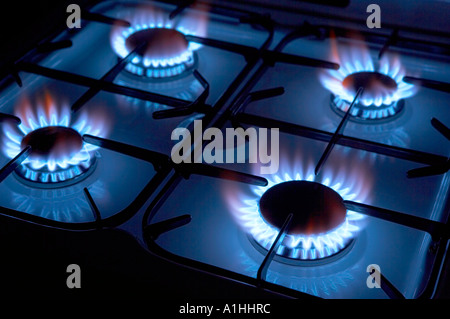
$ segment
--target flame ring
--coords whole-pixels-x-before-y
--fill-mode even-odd
[[[405,102],[404,99],[399,99],[401,100],[395,101],[388,105],[384,105],[380,107],[366,106],[356,103],[351,110],[349,120],[356,122],[364,123],[368,123],[369,121],[376,120],[376,124],[380,124],[384,122],[383,120],[390,120],[394,119],[400,115],[404,109]],[[340,116],[344,116],[348,109],[350,105],[350,103],[331,93],[330,104],[332,110]]]
[[[151,79],[156,77],[157,79],[177,76],[194,67],[196,62],[196,58],[194,52],[201,47],[201,45],[193,42],[188,42],[187,50],[177,56],[166,59],[149,59],[144,57],[136,56],[132,59],[131,63],[128,63],[125,68],[130,73],[143,77]],[[163,24],[161,23],[156,24],[154,23],[137,24],[122,31],[114,32],[114,35],[111,40],[113,49],[120,58],[125,58],[130,52],[126,45],[126,40],[132,35],[140,31],[151,29],[172,29],[177,31],[184,35],[194,35],[196,33],[182,27],[177,27],[175,30],[170,23]]]
[[[30,133],[41,128],[52,126],[58,126],[70,128],[76,131],[82,136],[86,134],[102,137],[106,135],[109,130],[104,114],[100,118],[99,114],[89,114],[86,112],[81,112],[77,118],[73,119],[70,111],[70,107],[65,103],[58,105],[53,99],[47,92],[42,100],[38,97],[34,99],[33,104],[26,100],[21,102],[14,113],[22,120],[21,124],[17,126],[7,123],[3,127],[4,136],[2,149],[5,155],[10,158],[14,158],[21,150],[21,143],[24,137]],[[83,142],[82,147],[77,153],[70,157],[42,159],[31,156],[24,160],[16,170],[16,175],[29,182],[35,186],[39,183],[65,186],[67,184],[61,182],[71,180],[76,181],[80,180],[79,176],[87,177],[89,172],[94,169],[96,161],[95,151],[100,147]]]
[[[352,246],[353,239],[357,233],[361,230],[359,223],[365,216],[347,209],[347,215],[345,220],[340,226],[326,233],[306,236],[304,235],[295,235],[287,234],[283,242],[276,253],[280,256],[293,260],[307,261],[322,259],[332,256],[345,251]],[[236,213],[238,218],[243,226],[256,243],[266,250],[270,248],[279,232],[279,229],[267,224],[263,219],[259,211],[258,203],[259,199],[267,189],[277,184],[288,181],[301,180],[314,181],[314,175],[310,174],[306,179],[301,178],[300,174],[296,174],[294,178],[287,173],[282,177],[275,175],[266,187],[260,186],[251,187],[256,196],[242,200]],[[326,178],[322,181],[317,181],[322,184],[333,189],[345,200],[354,200],[359,195],[350,189],[350,187],[345,187],[340,183],[331,184],[331,178]]]

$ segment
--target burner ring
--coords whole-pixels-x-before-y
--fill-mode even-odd
[[[96,168],[98,160],[97,161],[97,156],[91,156],[89,160],[82,162],[77,165],[72,166],[65,169],[60,168],[54,171],[50,171],[46,169],[35,170],[26,164],[23,164],[16,168],[14,172],[15,177],[22,183],[33,188],[59,188],[73,185],[89,177]]]
[[[313,259],[305,259],[292,257],[294,249],[283,246],[282,251],[278,251],[274,256],[273,260],[281,263],[294,266],[311,267],[327,264],[331,263],[343,257],[349,253],[352,249],[356,242],[356,238],[353,238],[348,241],[344,247],[339,250],[324,257]],[[247,234],[247,237],[253,247],[261,254],[266,255],[268,250],[250,234]]]
[[[376,105],[367,106],[357,103],[354,104],[350,113],[349,120],[359,123],[363,123],[368,124],[373,123],[379,124],[387,122],[392,120],[396,118],[403,113],[405,102],[403,98],[388,105],[383,105],[379,107],[375,106]],[[340,116],[343,117],[346,113],[351,103],[342,99],[338,95],[331,94],[330,101],[330,105],[333,111]]]
[[[30,161],[26,161],[17,167],[15,171],[20,180],[31,186],[40,188],[68,186],[85,178],[92,172],[96,163],[96,157],[89,154],[84,148],[81,134],[73,128],[64,126],[45,126],[36,129],[28,133],[22,140],[20,145],[22,149],[28,146],[32,147],[29,157]]]

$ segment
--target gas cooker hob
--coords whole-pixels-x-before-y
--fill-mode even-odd
[[[107,296],[133,291],[128,297],[188,298],[209,296],[315,298],[335,299],[438,298],[449,297],[447,250],[449,237],[449,124],[450,63],[447,31],[396,24],[387,19],[380,29],[367,27],[355,3],[330,8],[330,4],[282,1],[277,4],[224,2],[131,1],[92,1],[82,6],[80,28],[59,25],[51,35],[44,34],[25,55],[9,57],[0,86],[0,235],[9,244],[1,274],[10,273],[10,296],[19,296],[30,277],[17,278],[16,273],[23,273],[28,259],[46,257],[37,285],[47,285],[49,296],[74,297],[77,290],[68,288],[66,267],[75,264],[81,268],[84,293]],[[113,275],[117,286],[108,281]]]

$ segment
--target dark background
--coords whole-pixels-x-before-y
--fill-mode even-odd
[[[22,55],[42,40],[43,36],[57,30],[58,26],[65,25],[66,17],[70,14],[66,13],[67,6],[71,3],[76,3],[82,6],[89,2],[85,0],[74,1],[72,0],[64,0],[60,1],[54,0],[42,0],[37,1],[30,1],[26,2],[18,1],[10,1],[6,4],[2,4],[0,11],[0,39],[1,43],[0,58],[0,63],[3,65],[13,59]]]

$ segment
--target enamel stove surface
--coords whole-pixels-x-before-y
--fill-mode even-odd
[[[0,163],[5,166],[0,175],[0,211],[3,215],[64,232],[83,231],[92,235],[106,228],[129,234],[150,258],[148,262],[135,268],[146,278],[172,276],[163,266],[165,261],[196,277],[198,272],[289,297],[354,298],[405,298],[432,297],[438,283],[450,233],[447,223],[449,213],[448,132],[450,113],[447,109],[450,73],[447,46],[432,42],[433,52],[397,43],[386,46],[389,36],[369,33],[365,39],[323,26],[319,17],[312,17],[313,24],[302,24],[309,19],[300,13],[297,31],[251,12],[218,5],[181,7],[161,2],[110,1],[97,3],[89,10],[104,18],[84,22],[81,30],[64,31],[48,40],[55,43],[69,41],[72,45],[48,52],[32,51],[16,63],[20,84],[5,80],[2,85],[0,112],[1,143]],[[170,161],[173,129],[186,127],[193,132],[195,120],[202,120],[203,131],[208,127],[279,128],[279,171],[269,175],[260,174],[260,164],[243,163],[229,164],[175,164]],[[368,265],[379,264],[382,276],[382,289],[367,288]],[[436,174],[423,174],[415,169],[427,166],[438,167]],[[179,285],[180,292],[190,281],[179,277],[168,281]],[[277,213],[276,205],[296,213]],[[235,146],[248,151],[248,142]],[[164,47],[155,46],[163,37]],[[47,145],[37,143],[44,138]],[[139,44],[149,38],[147,45]]]

